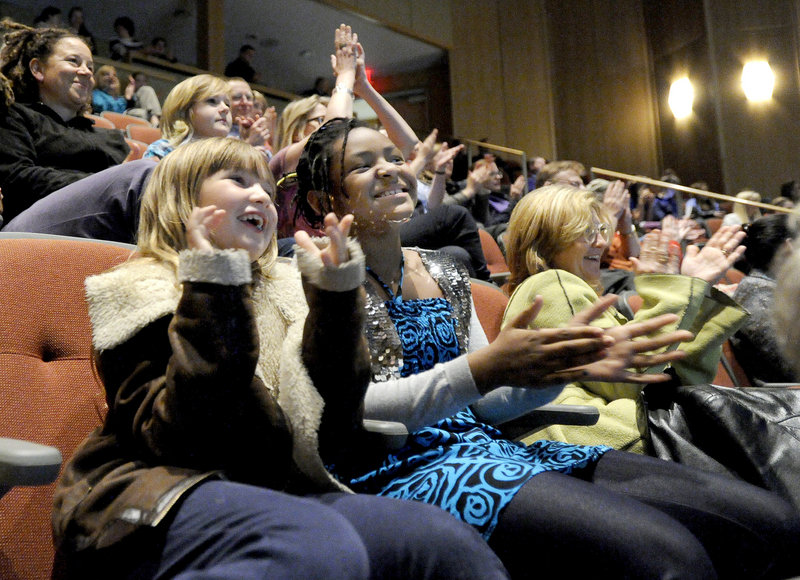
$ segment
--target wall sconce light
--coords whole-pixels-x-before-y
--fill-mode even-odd
[[[676,119],[683,119],[691,115],[694,97],[694,91],[692,83],[687,76],[673,82],[669,92],[668,103]]]
[[[771,100],[773,92],[775,77],[767,61],[752,61],[744,64],[742,75],[742,87],[748,100],[752,102],[761,102]]]

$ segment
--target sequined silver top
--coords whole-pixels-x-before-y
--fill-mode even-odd
[[[373,380],[379,382],[400,377],[400,370],[403,365],[402,345],[393,322],[387,312],[383,299],[373,285],[365,281],[367,314],[365,327],[371,355],[371,364]],[[456,332],[461,354],[465,353],[469,346],[469,334],[471,314],[471,293],[468,273],[465,268],[446,253],[416,248],[410,248],[419,254],[426,269],[437,283],[448,301],[452,305]]]

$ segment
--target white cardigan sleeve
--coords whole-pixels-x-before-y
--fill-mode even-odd
[[[439,364],[427,371],[408,377],[370,384],[365,399],[364,418],[401,422],[412,432],[452,415],[470,405],[482,421],[496,423],[510,420],[554,399],[563,386],[540,389],[529,389],[501,387],[482,397],[476,388],[465,354],[451,361]],[[470,338],[469,353],[486,346],[488,342],[478,319],[474,306],[471,303]]]

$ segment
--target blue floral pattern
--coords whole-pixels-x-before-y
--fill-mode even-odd
[[[378,468],[348,482],[354,491],[425,502],[439,506],[476,528],[487,540],[495,528],[501,511],[530,478],[545,471],[558,471],[567,473],[595,462],[610,448],[603,446],[588,447],[552,441],[538,441],[528,446],[504,439],[499,430],[478,420],[469,408],[412,434],[405,447],[389,455]],[[458,322],[450,302],[443,298],[404,301],[390,294],[391,298],[383,304],[395,327],[403,348],[401,376],[416,374],[461,355],[456,329]]]

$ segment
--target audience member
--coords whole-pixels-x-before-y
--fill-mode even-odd
[[[227,136],[232,125],[231,111],[228,93],[228,82],[211,74],[201,74],[187,79],[173,87],[164,102],[161,123],[162,138],[150,144],[143,157],[162,159],[177,147],[196,139],[202,139],[216,136],[221,137]]]
[[[281,578],[506,578],[502,565],[473,531],[438,510],[394,500],[349,494],[325,469],[324,464],[346,454],[363,438],[360,416],[369,360],[364,344],[360,286],[364,276],[362,252],[346,238],[352,217],[326,219],[329,246],[321,250],[307,239],[300,239],[299,274],[294,267],[276,261],[275,212],[270,199],[275,184],[262,156],[245,143],[217,138],[183,146],[157,165],[143,201],[139,238],[139,257],[86,281],[98,376],[102,379],[109,411],[102,427],[91,433],[65,467],[55,494],[53,525],[55,541],[65,575],[77,578],[132,578],[194,576]]]
[[[536,188],[558,183],[570,185],[577,188],[585,188],[584,178],[586,174],[586,170],[584,165],[576,161],[566,160],[559,160],[549,162],[540,169],[537,175]]]
[[[528,158],[527,163],[528,180],[527,183],[529,192],[536,188],[537,176],[539,172],[548,162],[544,157],[538,156],[533,156]]]
[[[306,97],[315,95],[322,96],[330,96],[334,85],[329,77],[317,77],[312,88],[302,92],[301,95]]]
[[[113,166],[72,183],[44,197],[6,223],[3,232],[27,232],[62,235],[135,244],[141,196],[156,165],[155,158],[132,161]]]
[[[299,142],[318,129],[324,121],[330,98],[313,95],[306,98],[290,102],[283,110],[278,120],[276,134],[276,149],[281,150]]]
[[[147,74],[141,71],[137,71],[129,76],[127,91],[128,87],[132,87],[133,95],[133,108],[128,111],[128,114],[142,118],[150,122],[153,127],[159,127],[162,110],[158,97],[154,89],[148,83],[148,79]]]
[[[782,196],[778,196],[770,200],[770,204],[775,206],[784,208],[788,209],[792,209],[795,207],[795,203],[791,199]],[[765,215],[776,213],[778,213],[773,210],[764,209],[762,213]]]
[[[60,28],[64,25],[62,13],[61,9],[55,6],[51,5],[46,7],[34,18],[33,23],[34,28]]]
[[[228,81],[231,110],[233,121],[230,137],[239,138],[258,148],[270,159],[272,152],[272,135],[274,135],[277,114],[274,107],[268,107],[263,117],[255,111],[255,96],[248,82],[241,78],[232,78]]]
[[[83,7],[75,6],[70,9],[68,16],[68,20],[69,30],[74,34],[82,38],[91,49],[93,54],[96,54],[97,48],[93,34],[89,31],[85,23]]]
[[[177,58],[174,57],[171,50],[168,46],[166,38],[159,36],[153,38],[149,46],[145,47],[143,51],[146,55],[173,63],[177,62]]]
[[[263,117],[267,111],[269,107],[268,101],[265,95],[259,91],[253,90],[253,110],[256,115]]]
[[[749,205],[734,202],[733,211],[725,215],[723,219],[722,225],[744,225],[750,223],[761,216],[761,210],[756,206]],[[754,191],[746,190],[738,193],[736,197],[745,201],[760,202],[761,198],[760,194]]]
[[[660,221],[666,216],[670,215],[679,218],[683,215],[684,211],[682,195],[680,191],[673,188],[668,188],[657,187],[654,189],[655,197],[652,208],[652,218],[656,221]],[[661,181],[677,185],[680,185],[680,180],[673,170],[667,169],[660,179]]]
[[[717,217],[722,217],[722,215],[719,204],[715,199],[697,194],[684,194],[687,196],[685,202],[684,210],[683,214],[684,218],[699,219],[705,219]],[[698,181],[691,184],[691,188],[709,192],[708,184],[704,181]]]
[[[224,70],[225,77],[234,78],[242,78],[248,83],[258,82],[259,75],[252,65],[252,60],[255,55],[255,48],[248,44],[240,46],[238,57],[227,64]]]
[[[793,181],[786,182],[781,185],[781,190],[780,195],[787,198],[791,200],[796,204],[800,203],[800,180],[791,180]]]
[[[130,61],[131,52],[141,50],[144,44],[135,38],[135,27],[132,19],[126,16],[120,16],[115,19],[113,26],[115,34],[110,40],[110,52],[112,60],[119,60]]]
[[[791,243],[791,250],[779,264],[774,264],[776,285],[774,291],[774,321],[777,339],[780,345],[782,353],[793,369],[795,376],[800,376],[800,350],[798,346],[800,342],[800,299],[800,254],[797,250],[797,237]],[[798,223],[795,216],[789,224],[796,237]]]
[[[63,29],[34,29],[5,19],[4,47],[0,51],[0,92],[4,97],[0,103],[0,179],[5,193],[4,216],[6,221],[10,220],[37,200],[70,183],[123,161],[128,153],[128,147],[120,131],[94,128],[92,121],[84,116],[89,109],[94,80],[92,75],[93,61],[90,49],[82,39]]]
[[[110,111],[118,113],[124,113],[134,104],[133,97],[134,86],[130,82],[123,95],[115,67],[108,65],[103,65],[96,70],[94,75],[95,81],[95,88],[92,93],[92,112],[99,115],[104,111]]]
[[[574,318],[573,323],[555,330],[525,330],[541,303],[523,313],[488,347],[472,308],[467,275],[439,253],[401,248],[398,224],[414,210],[415,181],[399,150],[383,134],[342,119],[328,123],[310,137],[297,168],[301,200],[308,199],[309,209],[354,215],[354,233],[364,249],[367,266],[367,335],[371,350],[373,379],[365,400],[365,415],[404,422],[412,433],[405,447],[378,460],[359,452],[336,464],[336,472],[356,490],[436,504],[480,530],[515,578],[557,577],[568,559],[571,576],[589,577],[601,570],[608,577],[708,577],[759,574],[777,564],[787,574],[799,568],[795,558],[786,551],[798,544],[800,520],[792,508],[776,495],[735,480],[672,463],[598,447],[586,447],[544,440],[526,447],[506,439],[490,424],[547,400],[559,390],[545,385],[579,373],[568,368],[595,360],[601,330],[585,325],[608,305],[609,300]],[[646,378],[621,369],[635,363],[637,350],[684,339],[688,332],[670,333],[663,343],[657,340],[631,341],[622,326],[609,331],[619,339],[607,355],[622,358],[615,373],[606,359],[580,367],[587,372],[631,380]],[[675,318],[670,316],[652,320],[634,334],[650,332]],[[770,533],[780,545],[752,544],[762,533]],[[645,365],[681,356],[672,352],[649,359]],[[586,339],[592,346],[581,357],[573,348]],[[762,501],[771,506],[772,514],[763,513]]]
[[[600,277],[600,257],[608,243],[613,218],[593,193],[566,185],[551,185],[523,198],[517,205],[509,225],[506,241],[506,258],[510,269],[509,290],[513,291],[504,316],[504,324],[508,325],[534,302],[544,299],[542,310],[532,323],[533,327],[562,327],[572,315],[597,301],[603,290]],[[723,227],[699,251],[696,245],[689,248],[683,261],[667,236],[657,232],[645,236],[639,258],[632,258],[636,274],[634,284],[644,303],[635,314],[633,321],[646,320],[668,311],[679,316],[670,328],[689,329],[695,337],[680,346],[689,356],[671,365],[681,384],[699,384],[711,381],[715,375],[723,343],[743,322],[746,312],[728,297],[713,287],[745,250],[740,244],[745,234],[736,227]],[[638,422],[640,385],[623,383],[583,381],[567,385],[555,399],[557,403],[593,405],[600,410],[600,419],[594,427],[554,425],[524,440],[528,442],[542,436],[572,443],[609,445],[617,449],[644,453],[646,434]],[[597,325],[610,328],[624,326],[630,321],[614,309],[610,309],[598,319]]]
[[[461,205],[443,205],[441,202],[445,194],[447,177],[452,174],[453,160],[464,148],[463,144],[450,149],[448,143],[436,144],[438,132],[435,128],[428,137],[414,149],[414,158],[408,164],[411,171],[415,176],[419,175],[424,167],[429,167],[432,174],[431,182],[428,187],[424,180],[417,180],[418,191],[425,188],[432,197],[424,201],[418,197],[414,213],[409,220],[400,225],[399,231],[402,246],[417,247],[445,252],[462,264],[468,271],[471,277],[489,281],[490,276],[483,250],[477,224],[468,210]]]
[[[759,218],[750,224],[747,231],[745,258],[751,269],[746,277],[740,281],[732,297],[751,314],[748,321],[729,339],[736,359],[751,381],[755,386],[757,380],[765,382],[795,382],[800,376],[793,373],[790,366],[780,353],[772,321],[774,313],[775,267],[780,264],[775,257],[788,254],[791,250],[792,235],[787,214],[778,214]]]

